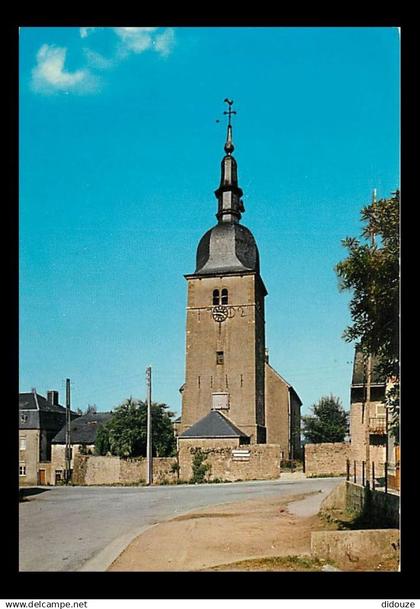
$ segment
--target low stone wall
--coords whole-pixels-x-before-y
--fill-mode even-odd
[[[192,461],[195,453],[199,448],[206,456],[205,463],[211,467],[206,478],[210,481],[217,479],[227,481],[277,479],[280,475],[280,459],[281,455],[280,446],[275,444],[260,444],[244,445],[236,447],[224,446],[213,446],[209,445],[204,447],[202,443],[198,444],[197,441],[181,441],[179,447],[180,479],[187,481],[193,476]],[[236,460],[232,451],[241,450],[249,451],[249,460]]]
[[[84,455],[76,454],[75,459],[73,473],[73,483],[77,485],[106,485],[119,484],[123,485],[140,484],[145,483],[146,479],[146,461],[143,457],[131,459],[123,459],[113,456],[106,456]],[[171,458],[153,458],[153,483],[158,484],[175,482],[177,478],[176,467],[177,459],[173,457]]]
[[[394,558],[398,559],[399,553],[399,531],[396,529],[369,529],[367,530],[337,531],[319,531],[311,533],[311,552],[314,557],[337,562],[342,566],[345,562],[354,563],[360,561],[373,560],[385,560],[390,558]]]
[[[206,456],[205,463],[209,465],[210,469],[206,478],[210,482],[217,479],[223,481],[256,480],[275,479],[280,476],[280,445],[260,444],[238,446],[202,444],[192,441],[180,442],[178,457],[158,458],[153,458],[153,484],[171,484],[179,482],[189,482],[193,475],[192,463],[195,453],[199,448]],[[73,483],[77,485],[107,485],[118,484],[125,485],[146,483],[146,462],[145,458],[123,459],[113,456],[100,456],[75,454],[73,477]],[[240,450],[249,451],[249,456],[245,456],[243,460],[237,460],[233,451]]]
[[[380,523],[397,528],[399,527],[399,513],[400,507],[398,495],[375,490],[368,490],[367,487],[349,482],[346,482],[347,488],[347,501],[348,509],[355,511],[367,511],[372,518]]]
[[[73,483],[77,485],[97,485],[118,484],[120,479],[120,459],[117,457],[81,455],[77,454],[74,459],[73,478]]]
[[[364,514],[368,516],[371,521],[378,526],[389,526],[395,528],[399,528],[399,496],[393,494],[375,490],[371,490],[358,484],[347,481],[342,481],[321,503],[320,512],[334,509],[351,511],[358,515]]]
[[[331,510],[341,510],[343,511],[347,509],[347,488],[346,481],[343,481],[336,486],[322,501],[320,507],[320,512],[327,512]]]
[[[153,460],[153,484],[169,484],[177,482],[178,478],[177,469],[178,465],[178,461],[176,457],[155,457]]]
[[[351,447],[350,443],[343,442],[341,443],[330,443],[306,444],[304,452],[305,458],[305,472],[307,477],[326,476],[340,476],[346,474],[346,464],[347,460],[350,456]]]
[[[138,484],[142,484],[146,482],[146,459],[142,458],[123,459],[119,459],[120,465],[118,484],[122,484],[132,485]]]

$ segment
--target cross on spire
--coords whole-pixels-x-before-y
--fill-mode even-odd
[[[237,114],[235,110],[234,112],[231,107],[234,101],[227,98],[225,98],[224,102],[228,104],[228,110],[223,113],[226,115],[228,115],[228,126],[231,126],[231,115],[233,114]]]

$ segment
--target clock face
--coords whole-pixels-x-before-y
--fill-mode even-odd
[[[226,320],[228,316],[228,309],[227,307],[222,305],[217,305],[219,306],[214,306],[212,310],[213,319],[218,322],[222,322]]]

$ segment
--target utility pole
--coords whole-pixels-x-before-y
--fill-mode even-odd
[[[389,439],[388,428],[389,424],[388,417],[388,404],[386,404],[385,407],[385,431],[386,435],[385,454],[385,492],[387,492],[388,488],[388,473],[389,451]],[[395,470],[393,473],[394,473],[395,476]]]
[[[367,361],[367,369],[366,400],[366,410],[365,414],[366,434],[366,480],[370,480],[370,469],[371,471],[370,462],[370,413],[371,391],[372,367],[372,358],[370,352]]]
[[[70,379],[66,378],[66,430],[65,439],[66,443],[65,450],[65,480],[66,484],[69,484],[71,475],[71,446],[70,427],[71,421],[70,412]]]
[[[152,445],[152,426],[151,403],[151,367],[149,366],[146,370],[147,399],[147,439],[146,462],[146,484],[151,485],[153,481],[153,468]]]
[[[369,352],[367,362],[367,375],[366,398],[366,479],[370,481],[370,472],[371,468],[370,457],[370,418],[371,410],[370,406],[371,398],[372,369],[372,356],[370,350]],[[373,249],[375,242],[375,234],[373,230],[371,233],[371,248]],[[376,204],[376,189],[373,189],[372,198],[372,204]],[[372,298],[376,298],[374,292]],[[375,483],[372,481],[373,485]]]

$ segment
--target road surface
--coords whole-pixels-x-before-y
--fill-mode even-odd
[[[104,571],[134,538],[150,526],[198,508],[256,498],[277,497],[320,491],[300,505],[296,504],[296,509],[305,513],[317,511],[320,501],[340,482],[342,478],[279,480],[216,484],[139,487],[39,487],[19,505],[19,571]]]

